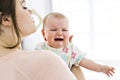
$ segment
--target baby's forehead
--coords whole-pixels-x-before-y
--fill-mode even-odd
[[[51,18],[47,20],[46,23],[47,24],[55,25],[59,25],[64,26],[62,25],[67,26],[68,25],[68,21],[66,19],[60,18]]]
[[[58,22],[68,23],[68,20],[64,17],[56,16],[50,15],[52,16],[48,16],[47,20],[46,18],[46,23],[47,21],[50,22],[56,22],[60,23]]]
[[[59,20],[66,20],[67,22],[67,18],[66,18],[62,16],[59,16],[51,15],[47,17],[46,20],[49,19],[50,20],[54,19]]]
[[[67,18],[63,15],[59,14],[51,14],[45,17],[44,25],[46,26],[50,26],[48,27],[53,26],[60,26],[66,28],[64,27],[68,27],[68,22]]]

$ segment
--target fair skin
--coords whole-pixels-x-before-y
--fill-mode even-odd
[[[16,12],[17,16],[18,14],[17,19],[18,23],[17,21],[20,31],[23,31],[21,33],[21,37],[24,37],[36,31],[36,29],[34,25],[34,23],[29,11],[25,9],[23,9],[25,6],[25,2],[20,0],[17,0],[16,5],[17,3],[16,9],[17,7]],[[14,41],[17,39],[14,37],[13,38],[13,33],[15,35],[14,31],[12,31],[12,28],[13,24],[10,16],[8,17],[9,21],[5,21],[3,20],[2,24],[2,28],[3,28],[5,33],[3,34],[5,35],[4,38],[1,36],[1,39],[2,37],[5,41],[6,39],[6,42],[13,43],[14,45]],[[1,56],[2,56],[8,53],[9,52],[13,51],[17,49],[18,49],[18,47],[13,49],[7,49],[3,47],[3,46],[7,45],[5,44],[1,41],[0,42],[0,53],[3,53],[1,54],[0,55]],[[30,23],[31,24],[26,24],[26,23]],[[23,16],[22,18],[20,17]]]
[[[25,65],[16,65],[20,63],[16,63],[16,58],[13,59],[9,58],[3,62],[5,63],[5,61],[9,63],[10,61],[10,65],[14,64],[11,69],[13,70],[7,70],[9,71],[4,73],[9,73],[13,71],[14,76],[15,80],[26,80],[25,78],[29,79],[29,77],[27,77],[25,76],[30,76],[30,78],[31,78],[30,80],[64,80],[76,80],[76,79],[72,73],[69,70],[64,62],[59,58],[55,55],[54,56],[51,52],[33,51],[28,52],[26,51],[20,50],[20,44],[16,47],[10,49],[8,48],[3,47],[6,46],[10,46],[16,44],[17,40],[16,34],[15,33],[15,29],[12,27],[14,27],[13,22],[11,18],[11,16],[7,16],[7,20],[4,20],[4,17],[2,17],[2,23],[0,25],[1,29],[4,31],[0,36],[0,57],[2,57],[6,56],[10,53],[15,53],[13,57],[16,55],[17,55],[17,62],[21,62],[23,59],[27,60],[19,64],[23,64]],[[16,16],[17,24],[19,28],[19,31],[21,39],[31,34],[36,31],[36,27],[35,27],[33,19],[32,19],[30,10],[28,10],[25,6],[25,1],[23,0],[16,0]],[[21,72],[24,76],[23,76],[20,74],[14,74],[15,70],[16,72],[16,67],[19,68],[20,68]],[[0,64],[0,65],[4,66],[9,67],[9,64]],[[4,80],[8,80],[6,79],[7,77],[9,78],[6,74],[6,77],[3,73],[5,79],[1,78]],[[30,64],[31,67],[25,64],[24,63]],[[28,73],[24,75],[25,72]],[[34,74],[34,73],[36,74],[35,77]],[[14,0],[10,1],[13,2],[13,1]],[[34,53],[34,55],[31,54]],[[20,56],[20,57],[18,56],[19,54]],[[38,64],[39,66],[39,67],[37,66]],[[18,71],[20,70],[18,69],[17,69]],[[1,71],[0,74],[2,74]],[[32,78],[31,76],[34,76]],[[28,54],[25,53],[27,52]],[[25,55],[26,55],[28,56],[24,56]],[[14,79],[9,79],[12,80]],[[30,52],[30,56],[29,54]],[[27,59],[25,58],[27,57]],[[3,69],[5,69],[4,67]],[[29,74],[31,75],[27,75]],[[44,53],[46,54],[43,54]],[[29,61],[30,60],[32,61]],[[34,64],[36,65],[33,65]],[[59,66],[60,65],[62,66]],[[30,68],[27,68],[28,67]],[[36,70],[36,73],[35,72]]]
[[[54,48],[60,48],[65,46],[68,42],[69,40],[70,42],[72,37],[71,35],[70,41],[69,39],[69,34],[68,30],[69,31],[68,23],[67,19],[63,18],[57,18],[51,15],[47,17],[44,28],[42,31],[42,33],[44,37],[45,40],[47,41],[48,45]],[[89,59],[85,58],[83,58],[81,62],[80,61],[79,66],[81,66],[90,70],[92,70],[98,72],[102,72],[106,74],[108,76],[113,76],[114,70],[114,68],[113,67],[104,65],[98,64]],[[56,39],[57,38],[59,39]]]
[[[18,4],[17,2],[18,5],[16,10],[16,14],[21,16],[17,16],[17,21],[19,22],[17,22],[20,29],[22,31],[21,36],[22,37],[24,37],[36,31],[36,26],[35,28],[34,22],[31,16],[31,11],[27,9],[26,8],[26,4],[24,0],[21,1],[23,2],[18,2],[17,0]],[[22,18],[20,17],[23,16]],[[25,24],[28,23],[30,24]],[[22,0],[18,0],[20,1]],[[28,26],[29,26],[29,27],[28,28]]]
[[[42,31],[42,32],[44,36],[45,40],[47,40],[49,46],[56,48],[60,48],[66,45],[69,40],[69,34],[68,23],[66,19],[65,18],[55,19],[55,18],[51,16],[47,18],[45,28],[44,30],[46,31]]]
[[[113,67],[105,65],[98,64],[91,60],[86,58],[83,58],[81,62],[80,61],[79,65],[88,69],[91,70],[98,72],[102,72],[106,74],[108,77],[113,76],[113,75],[115,72],[114,71],[115,69]]]

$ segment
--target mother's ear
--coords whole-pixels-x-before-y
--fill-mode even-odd
[[[12,21],[10,16],[2,16],[2,25],[7,26],[11,26],[12,25]]]

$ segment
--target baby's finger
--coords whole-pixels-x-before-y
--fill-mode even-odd
[[[115,73],[115,68],[112,67],[110,71],[111,73]]]

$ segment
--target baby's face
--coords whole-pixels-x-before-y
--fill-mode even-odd
[[[50,17],[46,20],[45,31],[45,37],[47,41],[49,46],[56,48],[60,48],[66,45],[69,39],[69,34],[68,21],[64,18],[60,18]]]

